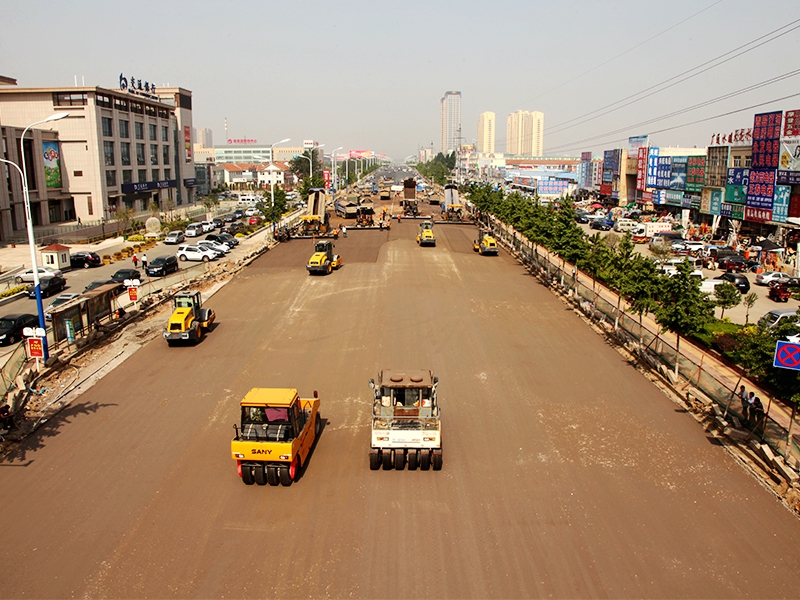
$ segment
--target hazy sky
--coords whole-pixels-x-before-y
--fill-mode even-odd
[[[182,86],[193,92],[193,126],[213,129],[215,144],[225,143],[224,118],[228,119],[229,137],[249,137],[268,144],[289,137],[292,144],[313,138],[331,149],[371,149],[400,160],[432,142],[439,151],[439,101],[446,90],[462,91],[462,134],[469,143],[476,139],[478,114],[489,109],[497,114],[497,151],[504,152],[506,116],[517,108],[545,112],[545,154],[576,155],[581,151],[618,147],[613,141],[663,129],[800,93],[800,73],[783,81],[650,125],[635,125],[800,69],[800,29],[642,101],[569,129],[559,125],[635,94],[800,19],[798,0],[616,0],[380,1],[151,1],[125,2],[0,0],[3,28],[0,38],[0,75],[15,77],[21,87],[73,85],[75,75],[87,85],[117,88],[120,72],[162,85]],[[706,146],[711,134],[751,126],[754,112],[800,108],[800,95],[733,115],[652,135],[654,145]]]

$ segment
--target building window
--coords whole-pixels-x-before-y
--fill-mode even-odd
[[[171,177],[171,169],[164,169],[164,178],[165,180],[169,180]]]
[[[169,117],[169,112],[167,109],[159,107],[157,111],[158,117],[164,119],[168,119]]]
[[[139,169],[138,172],[138,181],[139,183],[143,183],[147,181],[147,170],[145,169]]]
[[[89,216],[93,216],[93,208],[92,197],[88,195],[87,200],[87,212]]]
[[[169,164],[169,160],[170,148],[168,145],[164,145],[163,147],[162,145],[162,164],[167,165]]]
[[[738,168],[741,167],[741,157],[739,156],[734,156],[733,159],[733,166],[734,168]]]
[[[73,171],[73,177],[81,177],[83,176],[83,172],[79,170],[75,171]]]
[[[104,156],[104,166],[114,166],[115,162],[114,153],[114,142],[107,141],[103,142]]]
[[[145,156],[145,145],[142,143],[136,143],[136,153],[137,165],[146,165]]]
[[[167,126],[163,126],[161,127],[162,133],[162,140],[160,141],[167,142],[169,141],[169,131]]]
[[[132,179],[132,171],[131,169],[127,169],[122,171],[122,183],[125,184],[129,184],[133,182]]]
[[[113,135],[112,119],[109,117],[101,117],[102,130],[103,136],[108,137],[114,136]]]
[[[121,138],[129,138],[129,121],[121,119],[119,121],[119,134]]]
[[[124,166],[131,166],[130,142],[121,142],[121,164]]]
[[[78,106],[87,105],[88,102],[87,93],[53,93],[53,104],[56,106]]]
[[[151,173],[152,177],[151,181],[159,181],[160,179],[160,173],[159,169],[152,169]]]
[[[118,97],[114,97],[113,100],[114,104],[114,108],[119,111],[125,112],[129,112],[129,105],[127,99]]]
[[[107,108],[111,108],[112,106],[111,98],[106,95],[97,93],[95,96],[95,101],[96,105],[102,107]]]
[[[155,106],[147,104],[146,106],[145,104],[145,114],[149,116],[156,117],[157,115],[157,111]]]
[[[158,165],[158,144],[150,144],[150,165]]]
[[[141,102],[135,101],[131,101],[130,104],[130,111],[137,114],[143,114],[144,112],[143,105]]]
[[[111,169],[106,171],[106,187],[115,187],[117,184],[116,170]]]
[[[746,156],[745,159],[745,168],[751,168],[752,158],[751,156]]]
[[[153,141],[157,140],[157,128],[155,124],[149,124],[149,138],[152,142]]]
[[[136,139],[143,140],[144,138],[144,134],[143,123],[141,122],[136,122],[135,120],[134,124],[135,136]]]

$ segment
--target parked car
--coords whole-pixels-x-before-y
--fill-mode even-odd
[[[728,271],[738,272],[745,271],[750,271],[759,264],[742,256],[736,255],[734,256],[725,256],[719,259],[719,268]]]
[[[259,213],[258,209],[254,207],[248,207],[244,212],[244,216],[250,217]]]
[[[79,251],[70,254],[70,266],[73,268],[88,268],[102,265],[102,259],[98,254],[94,252]]]
[[[185,241],[185,236],[183,232],[179,231],[170,231],[164,239],[164,243],[170,245],[179,244]]]
[[[230,223],[235,221],[239,218],[237,217],[236,217],[234,213],[230,213],[230,214],[225,215],[223,219],[225,223]]]
[[[575,219],[577,223],[588,224],[589,222],[588,214],[586,211],[578,209],[575,213]]]
[[[757,275],[754,282],[759,285],[768,285],[779,282],[787,282],[793,278],[788,274],[776,271],[767,271]]]
[[[119,282],[123,282],[126,280],[132,280],[137,279],[141,280],[141,272],[136,269],[129,269],[121,269],[117,271],[112,275],[111,280]]]
[[[244,212],[243,209],[236,209],[233,213],[233,214],[237,220],[242,218],[244,216]]]
[[[219,217],[217,217],[211,220],[214,225],[215,229],[218,229],[224,226],[224,219]]]
[[[154,258],[145,269],[147,275],[153,277],[160,277],[168,275],[170,273],[178,271],[179,265],[176,256],[172,255],[165,255]]]
[[[229,242],[230,239],[236,239],[226,234],[222,233],[220,234],[210,234],[206,236],[205,240],[222,244],[224,244],[230,248],[231,248],[235,245]],[[226,236],[229,239],[225,239]]]
[[[66,287],[67,283],[66,279],[60,276],[48,276],[40,279],[40,288],[42,297],[46,297],[61,292]],[[35,298],[35,287],[32,282],[27,288],[28,298]]]
[[[113,291],[113,296],[118,296],[125,292],[126,288],[121,282],[110,279],[104,280],[99,280],[91,282],[83,291],[83,293],[93,290],[101,286],[111,284],[115,284],[118,286]]]
[[[30,283],[34,281],[34,273],[32,268],[17,274],[15,278],[16,283]],[[64,276],[61,270],[44,268],[45,267],[38,267],[39,278],[56,276],[60,277]]]
[[[750,283],[746,276],[744,275],[731,272],[728,272],[716,277],[716,279],[726,281],[733,284],[743,294],[750,292]]]
[[[202,247],[206,247],[220,253],[220,256],[224,256],[224,255],[231,251],[231,247],[226,244],[205,239],[200,241],[196,244]]]
[[[248,224],[251,225],[257,225],[264,219],[259,215],[253,215],[255,216],[251,216],[248,220]]]
[[[205,232],[201,223],[192,223],[188,225],[185,231],[185,237],[197,237]]]
[[[7,345],[13,344],[23,338],[23,329],[26,327],[38,327],[38,316],[30,314],[10,314],[0,318],[0,344]]]
[[[221,232],[233,235],[244,227],[242,223],[237,221],[229,224],[221,230],[223,231]]]
[[[207,262],[216,258],[216,253],[209,249],[205,249],[195,245],[183,245],[178,248],[177,257],[181,261],[200,261]]]
[[[202,221],[201,224],[203,232],[204,233],[208,233],[214,231],[215,227],[213,222],[211,221]]]
[[[53,309],[74,299],[81,295],[77,293],[64,293],[56,297],[45,310],[45,317],[47,321],[52,320],[52,313]]]
[[[218,234],[221,239],[221,241],[227,244],[232,247],[239,245],[239,240],[229,233],[223,233],[225,232]]]
[[[597,218],[590,221],[589,225],[590,229],[595,229],[604,231],[608,231],[612,229],[613,225],[613,221],[610,221],[604,218]]]
[[[797,316],[797,310],[792,308],[787,309],[773,309],[759,319],[758,324],[770,328],[772,328],[780,322],[785,322],[785,320],[789,320]]]

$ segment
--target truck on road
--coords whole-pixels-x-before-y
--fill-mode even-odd
[[[647,242],[657,233],[668,232],[672,232],[672,225],[670,222],[662,221],[657,221],[655,222],[642,222],[632,229],[630,231],[632,237],[632,241],[636,243],[643,243]]]

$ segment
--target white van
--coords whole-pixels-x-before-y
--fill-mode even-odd
[[[624,232],[631,231],[635,229],[639,226],[639,222],[632,219],[624,218],[617,220],[614,225],[613,230],[620,232]]]
[[[245,207],[254,207],[260,200],[261,202],[261,197],[253,195],[246,196],[244,195],[239,198],[238,202],[238,206]]]

